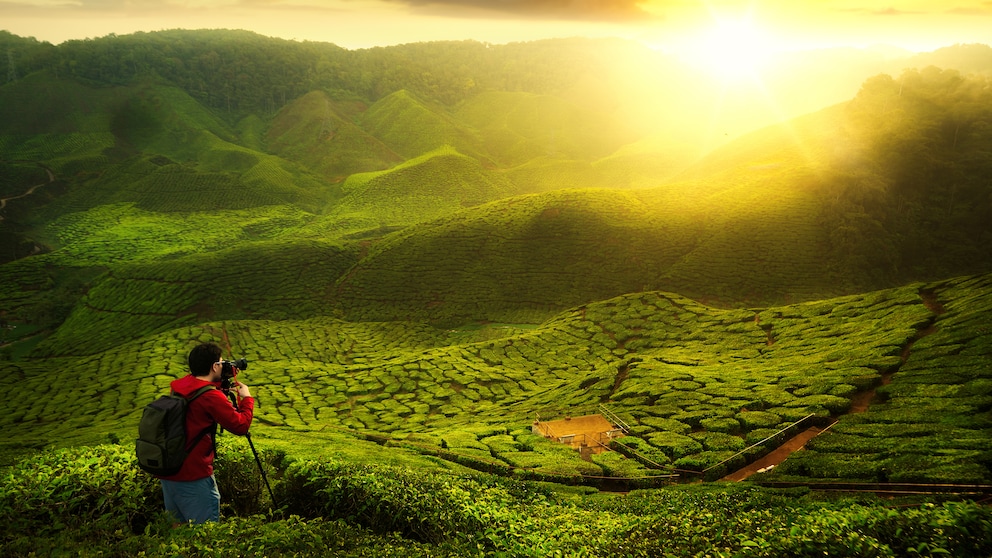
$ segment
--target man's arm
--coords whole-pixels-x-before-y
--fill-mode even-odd
[[[203,395],[211,395],[208,409],[211,416],[222,428],[237,435],[243,435],[247,434],[253,418],[254,400],[251,396],[246,385],[238,383],[237,388],[241,398],[239,408],[235,409],[229,400],[224,395],[222,391],[213,391]]]

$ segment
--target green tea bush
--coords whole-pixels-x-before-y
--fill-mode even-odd
[[[703,450],[703,445],[699,442],[688,436],[667,432],[658,432],[647,437],[647,442],[652,446],[657,448],[670,458],[674,460]]]
[[[853,556],[898,556],[921,555],[986,556],[992,551],[992,520],[987,509],[968,503],[949,502],[941,506],[930,504],[907,510],[854,506],[848,508],[811,510],[799,518],[777,542],[779,550],[790,556],[848,555]]]
[[[148,536],[127,541],[120,550],[123,557],[143,554],[150,557],[226,557],[233,556],[269,558],[317,556],[354,557],[419,557],[431,555],[452,555],[433,545],[429,546],[402,538],[394,534],[377,534],[342,520],[328,520],[321,518],[306,519],[295,516],[277,520],[261,515],[242,518],[232,518],[220,523],[205,524],[192,529],[181,529],[158,537]]]
[[[741,429],[741,424],[736,418],[728,418],[718,417],[716,418],[712,418],[702,419],[699,425],[708,431],[733,434],[739,432]]]
[[[214,472],[221,498],[222,508],[222,516],[249,516],[278,508],[277,503],[272,502],[265,483],[268,479],[270,488],[280,475],[285,457],[282,452],[255,448],[258,455],[257,461],[246,438],[223,433],[218,438]]]
[[[62,530],[96,532],[109,544],[134,530],[141,531],[147,523],[163,509],[160,484],[137,467],[132,448],[113,444],[90,447],[78,447],[42,453],[22,461],[5,471],[0,486],[0,527],[4,541],[8,542],[31,535],[44,537]]]
[[[380,533],[396,532],[418,541],[438,543],[462,535],[482,532],[492,524],[487,507],[506,504],[510,498],[506,491],[447,474],[419,472],[407,469],[372,465],[346,465],[313,461],[296,461],[288,467],[277,496],[280,501],[285,502],[287,512],[305,517],[324,517],[330,519],[345,519]]]
[[[883,479],[886,466],[886,457],[874,454],[831,453],[808,449],[801,452],[797,452],[781,464],[777,466],[773,474],[777,476],[788,477],[798,477],[806,479],[827,479],[857,481],[869,481],[874,482]]]
[[[651,473],[635,459],[628,458],[617,452],[610,451],[599,454],[594,454],[592,457],[593,462],[602,467],[605,474],[609,476],[631,478],[645,476]]]
[[[625,436],[621,438],[612,440],[610,444],[610,448],[630,458],[635,459],[647,467],[654,469],[660,469],[665,468],[672,460],[663,452],[642,439],[630,436]]]
[[[734,416],[740,422],[744,429],[750,432],[756,429],[769,428],[779,425],[782,421],[781,417],[776,414],[764,411],[745,411]]]
[[[697,484],[631,492],[619,497],[588,490],[552,493],[547,485],[480,475],[468,476],[379,465],[354,465],[308,460],[290,462],[277,487],[281,513],[225,517],[221,522],[175,529],[162,510],[157,483],[134,467],[129,448],[108,445],[47,452],[19,464],[1,479],[0,502],[4,554],[13,557],[38,555],[192,557],[260,556],[424,557],[487,556],[524,557],[563,556],[823,556],[903,556],[917,554],[987,557],[992,550],[992,510],[968,502],[893,508],[871,498],[818,500],[807,490],[771,491],[744,484]],[[233,466],[240,457],[225,442],[226,466]],[[145,521],[127,523],[137,509]]]
[[[736,451],[743,450],[747,444],[742,438],[721,432],[715,431],[710,432],[695,432],[688,435],[702,444],[705,450],[716,451]]]
[[[512,481],[489,476],[466,476],[375,465],[348,465],[312,461],[295,461],[289,466],[277,498],[288,503],[287,511],[304,516],[342,519],[376,533],[395,533],[414,541],[433,544],[427,555],[445,555],[448,548],[460,548],[454,555],[546,556],[562,543],[548,533],[558,530],[570,531],[574,519],[566,509],[554,513],[550,490],[536,483]],[[543,528],[539,524],[546,515],[557,518]]]
[[[992,549],[992,512],[987,507],[968,502],[903,508],[886,506],[884,502],[863,502],[844,500],[823,503],[801,492],[772,492],[739,485],[699,485],[647,491],[634,491],[622,499],[592,500],[584,507],[617,513],[637,514],[641,520],[615,535],[603,555],[644,556],[754,556],[767,557],[790,556],[875,556],[886,557],[920,555],[987,556]]]

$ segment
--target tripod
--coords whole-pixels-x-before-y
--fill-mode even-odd
[[[258,467],[273,504],[275,504],[275,498],[259,455],[253,443],[250,432],[246,432],[244,436],[247,440],[250,448],[253,454]],[[239,408],[237,397],[233,390],[229,387],[224,390],[235,409]]]

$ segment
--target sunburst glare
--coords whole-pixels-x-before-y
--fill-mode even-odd
[[[686,62],[696,67],[722,82],[732,82],[760,80],[760,70],[770,62],[776,51],[775,44],[769,33],[748,16],[743,18],[715,18],[712,25],[687,44],[682,56]]]

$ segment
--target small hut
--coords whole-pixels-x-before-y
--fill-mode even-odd
[[[616,426],[601,414],[595,414],[576,417],[566,417],[560,420],[548,421],[535,420],[531,428],[534,433],[570,446],[578,450],[584,455],[591,453],[600,453],[608,450],[609,442],[613,439],[623,436],[625,432],[623,428]]]

